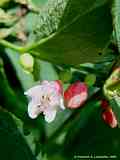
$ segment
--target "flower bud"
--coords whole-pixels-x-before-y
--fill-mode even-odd
[[[112,128],[113,128],[117,127],[117,123],[118,125],[116,117],[114,113],[110,107],[109,107],[102,113],[102,117],[105,123],[107,124]]]
[[[79,81],[78,81],[74,83],[68,87],[68,88],[64,93],[64,98],[66,106],[67,107],[72,109],[77,108],[78,108],[82,105],[83,105],[86,100],[87,100],[88,94],[88,89],[86,84]]]
[[[24,69],[30,72],[32,72],[33,71],[34,61],[33,57],[28,53],[26,53],[20,56],[20,61],[21,65],[25,68]]]
[[[89,86],[93,86],[95,84],[96,80],[96,75],[94,74],[88,74],[85,78],[85,80],[84,80],[87,85]]]
[[[107,101],[105,99],[101,101],[101,105],[102,109],[107,109],[109,105]]]

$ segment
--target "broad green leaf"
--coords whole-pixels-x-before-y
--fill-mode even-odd
[[[118,58],[116,53],[115,55],[112,50],[108,49],[106,49],[106,55],[100,62],[93,64],[95,63],[88,63],[80,64],[76,66],[79,70],[84,70],[88,72],[89,73],[94,73],[95,75],[100,77],[100,80],[103,76],[103,78],[108,77],[109,74],[114,64],[114,61]]]
[[[35,26],[37,19],[37,14],[32,12],[30,12],[22,19],[24,22],[24,30],[27,32],[32,32]],[[32,22],[32,23],[31,24],[31,22]]]
[[[62,127],[65,122],[65,120],[66,122],[68,118],[69,119],[73,112],[70,110],[65,109],[67,110],[63,111],[60,111],[58,112],[55,120],[50,124],[46,123],[45,128],[46,126],[46,133],[48,138],[49,138],[60,129],[61,129],[59,132],[63,130],[62,129]]]
[[[49,80],[47,81],[58,80],[59,79],[56,71],[55,70],[55,69],[52,64],[51,64],[48,62],[42,61],[37,59],[35,60],[34,75],[36,80],[38,81]]]
[[[56,31],[60,22],[62,16],[65,9],[65,7],[67,4],[68,0],[48,0],[47,4],[45,4],[45,5],[42,10],[41,10],[39,15],[38,18],[36,25],[35,29],[34,27],[34,32],[36,36],[37,41],[38,40],[40,39],[48,36],[52,33]]]
[[[43,149],[41,148],[39,148],[39,151],[38,149],[38,145],[42,145],[43,140],[44,142],[43,138],[44,139],[43,137],[45,137],[44,126],[40,124],[43,124],[41,123],[42,121],[39,123],[39,127],[38,128],[34,126],[32,127],[28,124],[17,117],[13,114],[10,113],[10,114],[14,120],[17,126],[17,127],[22,135],[24,139],[25,139],[29,146],[32,151],[33,154],[36,155],[36,151],[37,149],[39,152]]]
[[[89,119],[91,116],[92,115],[96,112],[96,109],[97,111],[100,105],[99,101],[95,101],[93,100],[92,102],[92,100],[89,102],[85,105],[84,104],[84,108],[78,110],[80,111],[77,113],[77,115],[71,123],[69,129],[68,128],[68,132],[65,142],[66,144],[68,140],[72,140],[73,137],[74,139],[74,134],[76,134],[80,129],[84,128],[84,127],[89,121]],[[76,127],[73,126],[77,125],[76,126]]]
[[[33,156],[33,155],[25,140],[22,136],[17,128],[17,127],[11,116],[7,112],[3,112],[0,108],[0,157],[2,160],[6,160],[10,159],[15,160],[36,160],[35,156]]]
[[[25,121],[26,117],[28,119],[27,115],[26,111],[27,113],[27,106],[25,101],[21,101],[21,97],[18,98],[17,94],[15,93],[9,85],[9,83],[7,79],[6,80],[6,76],[3,69],[0,69],[0,83],[2,83],[2,85],[0,85],[0,91],[1,89],[0,96],[1,101],[0,101],[3,107],[7,109],[9,111],[15,114],[15,115],[21,119],[24,119]]]
[[[33,120],[28,117],[27,110],[27,105],[25,97],[22,97],[23,95],[13,91],[9,84],[8,80],[7,80],[3,69],[1,70],[0,68],[0,83],[3,85],[0,85],[0,103],[5,109],[14,114],[17,118],[21,119],[24,124],[28,129],[29,127],[30,132],[38,132],[40,133],[36,135],[39,135],[39,143],[44,141],[45,138],[44,127],[42,116],[40,116],[35,120]]]
[[[49,10],[47,4],[44,9],[41,13],[38,21],[38,25],[35,30],[37,37],[36,44],[29,48],[32,54],[42,59],[52,62],[56,63],[69,64],[77,64],[87,62],[96,62],[103,59],[103,55],[98,53],[103,53],[104,47],[108,44],[112,31],[112,24],[109,5],[109,0],[95,0],[97,1],[92,0],[88,1],[89,0],[67,0],[63,2],[60,0],[58,1],[54,0],[47,3],[49,4]],[[42,40],[40,39],[44,37],[48,37]]]
[[[26,127],[28,130],[30,134],[30,135],[26,137],[26,136],[24,137],[27,141],[30,146],[31,144],[31,147],[35,153],[35,149],[36,145],[40,143],[40,144],[44,141],[45,137],[44,129],[43,120],[41,116],[35,120],[33,120],[28,117],[27,110],[27,105],[25,97],[22,97],[23,95],[13,91],[11,87],[10,88],[9,83],[4,74],[5,73],[1,71],[0,74],[0,83],[2,83],[2,85],[0,87],[0,104],[2,104],[2,106],[10,112],[14,114],[15,116],[21,120],[24,124],[24,128]],[[21,125],[20,122],[17,120],[18,123],[17,124],[19,127],[20,129]],[[16,122],[16,118],[14,118],[15,120]],[[32,141],[33,139],[33,143]]]
[[[32,1],[35,5],[39,5],[40,6],[46,3],[48,0],[32,0]]]
[[[114,34],[117,41],[117,43],[119,51],[120,53],[120,1],[118,0],[114,0],[113,3],[112,11],[113,19],[114,28],[115,34]]]

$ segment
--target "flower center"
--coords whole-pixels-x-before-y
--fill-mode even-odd
[[[51,95],[42,95],[40,101],[42,106],[47,107],[48,107],[51,101],[50,96]]]

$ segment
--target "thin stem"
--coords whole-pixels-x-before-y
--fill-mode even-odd
[[[0,44],[6,47],[7,48],[9,48],[21,53],[21,52],[23,48],[23,47],[18,46],[7,41],[2,39],[1,41],[0,39]]]
[[[43,44],[49,40],[53,37],[54,37],[55,33],[54,33],[49,36],[50,37],[44,38],[42,39],[37,42],[27,45],[23,47],[18,46],[7,41],[2,39],[0,40],[0,44],[8,48],[10,48],[18,52],[23,53],[28,52],[33,49],[37,47],[38,46]]]
[[[44,43],[53,38],[56,34],[57,33],[54,33],[49,36],[41,39],[34,43],[28,45],[23,48],[22,47],[22,52],[25,52],[33,49],[39,46],[40,45],[44,44]]]

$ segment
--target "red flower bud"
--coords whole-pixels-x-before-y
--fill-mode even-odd
[[[66,105],[68,108],[73,108],[71,109],[77,108],[84,104],[84,103],[87,99],[88,95],[88,89],[86,84],[79,81],[78,81],[74,83],[68,87],[68,88],[64,93],[64,98]]]
[[[106,109],[107,110],[102,113],[102,117],[106,124],[107,124],[112,128],[113,128],[117,127],[117,123],[118,125],[116,117],[114,113],[110,107],[109,107]]]
[[[107,108],[109,105],[107,101],[106,100],[102,100],[101,102],[101,106],[103,109],[107,109]]]

